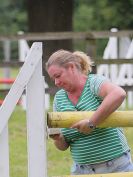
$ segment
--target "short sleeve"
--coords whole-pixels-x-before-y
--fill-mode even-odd
[[[55,95],[53,102],[53,111],[56,112],[57,110],[56,100],[56,96]]]
[[[93,93],[97,95],[99,94],[99,92],[101,85],[105,82],[109,80],[103,76],[99,75],[92,75],[94,76],[90,78],[90,88]]]

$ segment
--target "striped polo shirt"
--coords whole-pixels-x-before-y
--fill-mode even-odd
[[[61,129],[63,136],[64,134],[65,139],[70,145],[70,151],[73,159],[76,163],[81,164],[94,164],[103,162],[116,158],[120,156],[129,149],[127,142],[122,129],[120,128],[97,128],[87,135],[79,132],[75,129],[63,128]],[[94,74],[89,74],[88,78],[85,85],[81,95],[76,105],[74,105],[68,97],[66,92],[62,89],[57,92],[54,98],[54,110],[59,111],[57,112],[70,111],[94,111],[98,108],[102,101],[102,100],[103,99],[98,96],[99,89],[102,83],[107,81],[105,77]]]

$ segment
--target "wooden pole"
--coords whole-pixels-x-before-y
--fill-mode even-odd
[[[75,123],[83,119],[87,118],[90,119],[94,112],[92,111],[78,111],[76,112],[48,112],[47,117],[47,123],[49,128],[68,128]],[[100,127],[133,127],[133,111],[117,111],[113,113],[112,113],[103,123],[98,126]]]

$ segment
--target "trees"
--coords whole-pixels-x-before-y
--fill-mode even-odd
[[[121,30],[128,29],[133,29],[133,16],[132,14],[133,0],[126,0],[128,1],[123,0],[119,1],[113,0],[110,1],[106,0],[99,1],[95,0],[83,0],[85,1],[79,0],[75,0],[76,6],[75,5],[74,22],[74,30],[78,31],[82,30],[110,30],[110,28],[115,27]]]
[[[113,27],[118,28],[118,30],[129,30],[133,29],[133,16],[132,14],[133,0],[126,0],[128,1],[123,0],[117,1],[119,0],[110,0],[112,1],[106,0],[99,1],[97,0],[83,0],[85,1],[79,0],[75,0],[74,19],[74,31],[92,31],[92,30],[96,31],[109,30]],[[107,41],[106,39],[102,40],[98,40],[96,41],[97,49],[97,55],[100,56],[98,55],[102,56],[103,55],[103,51],[105,48]]]
[[[39,1],[33,0],[27,0],[28,23],[29,28],[29,32],[51,32],[68,31],[72,31],[73,27],[72,23],[73,11],[73,5],[74,1],[72,0],[37,0]],[[71,50],[72,48],[72,41],[70,40],[64,40],[62,41],[44,41],[44,60],[46,61],[50,54],[56,50],[61,48]]]
[[[39,1],[33,0],[27,0],[27,4],[28,20],[29,32],[51,32],[68,31],[72,31],[72,25],[73,7],[73,1],[71,0],[66,0],[68,1],[62,0],[37,0]],[[58,48],[62,48],[71,49],[72,47],[71,41],[53,41],[51,42],[45,41],[45,56],[48,56],[49,54],[50,53],[58,49]]]
[[[94,0],[53,0],[38,0],[38,3],[34,0],[1,0],[0,11],[0,33],[15,33],[19,30],[23,30],[24,32],[31,31],[35,32],[56,31],[67,31],[72,30],[73,23],[74,25],[73,31],[102,30],[109,30],[112,26],[121,29],[133,29],[133,18],[132,14],[133,0],[119,0],[121,1],[111,0],[112,1],[104,0],[100,1]],[[28,24],[27,21],[27,13],[28,15]],[[10,30],[9,28],[10,25]]]
[[[26,31],[27,31],[26,19],[25,4],[23,0],[18,0],[20,1],[14,0],[1,0],[0,11],[0,34],[11,34],[16,33],[21,30]]]

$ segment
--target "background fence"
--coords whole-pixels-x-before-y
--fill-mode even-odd
[[[93,71],[107,76],[111,78],[114,82],[119,76],[121,81],[125,81],[126,79],[125,84],[121,84],[122,82],[117,82],[117,84],[122,86],[127,92],[128,94],[128,98],[129,98],[127,102],[123,104],[123,108],[127,107],[132,108],[133,102],[133,46],[132,41],[130,47],[128,44],[128,48],[132,48],[130,50],[130,54],[120,55],[120,44],[121,46],[120,40],[124,38],[128,38],[128,39],[132,40],[133,35],[133,31],[132,30],[128,31],[119,31],[112,29],[114,30],[108,31],[99,31],[77,32],[57,32],[51,33],[53,32],[41,33],[31,33],[25,34],[21,32],[16,35],[0,35],[0,41],[3,42],[4,48],[3,46],[4,52],[4,59],[0,61],[0,67],[4,68],[5,77],[11,77],[9,76],[10,68],[13,67],[18,67],[22,66],[23,62],[23,59],[26,54],[26,50],[28,50],[28,46],[26,42],[27,41],[42,41],[45,43],[46,40],[68,40],[85,41],[85,52],[92,56],[95,63],[95,66],[93,67]],[[106,39],[109,41],[108,42],[102,57],[98,58],[96,56],[96,50],[97,46],[96,41],[100,39]],[[18,47],[19,55],[18,59],[14,60],[10,59],[11,43],[14,41],[18,41]],[[49,95],[54,95],[57,90],[57,88],[46,88],[46,93],[51,94]],[[5,89],[0,89],[0,91],[4,96],[8,92],[8,88],[3,88]],[[112,46],[112,45],[115,40],[114,46]],[[130,76],[130,79],[127,77]],[[129,70],[131,71],[129,74]],[[109,76],[112,75],[111,77]]]

